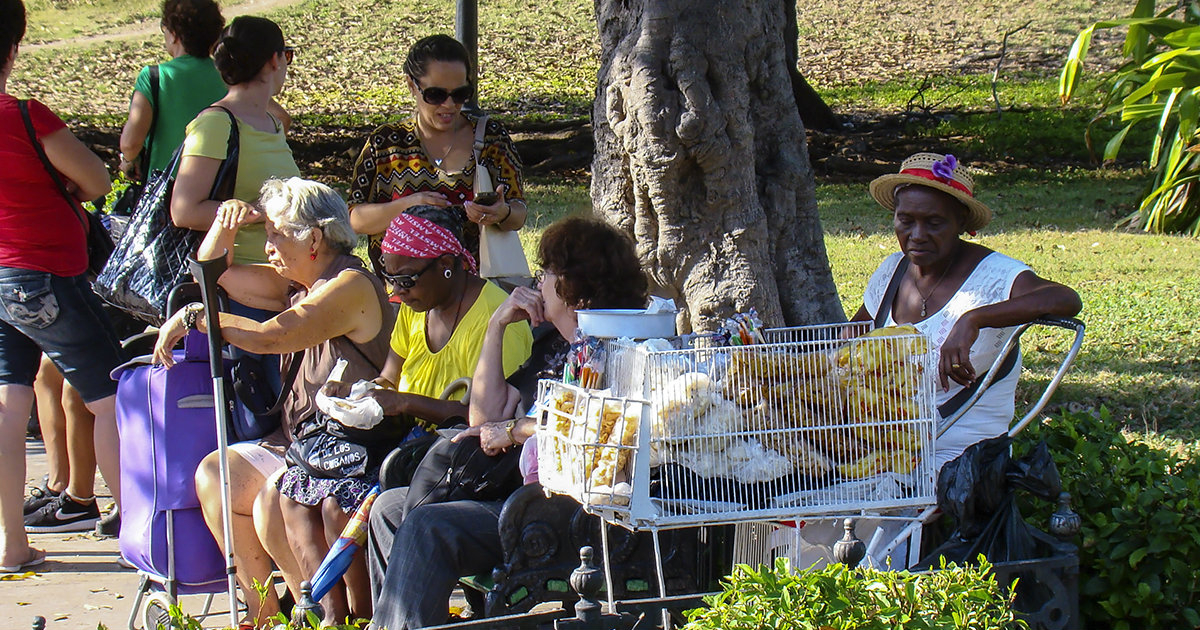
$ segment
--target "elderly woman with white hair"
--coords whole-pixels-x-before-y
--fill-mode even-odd
[[[299,360],[297,376],[285,395],[280,429],[260,441],[233,444],[229,451],[234,553],[242,590],[250,595],[254,579],[266,584],[273,558],[295,593],[302,564],[285,536],[276,481],[286,468],[284,454],[298,424],[316,412],[315,396],[340,358],[349,362],[343,378],[351,382],[376,376],[386,360],[394,317],[383,284],[351,253],[358,239],[350,226],[346,204],[336,192],[322,184],[297,178],[267,180],[256,205],[228,202],[221,204],[197,255],[203,260],[231,253],[239,228],[262,221],[265,214],[267,264],[232,264],[218,281],[232,299],[248,306],[280,312],[265,323],[226,313],[220,313],[221,336],[231,345],[250,352],[292,355],[283,366]],[[223,540],[217,455],[213,453],[202,462],[195,476],[206,522],[218,542]],[[156,361],[170,366],[172,349],[191,327],[204,331],[203,304],[193,303],[180,310],[162,326],[155,350]],[[247,597],[249,619],[265,619],[279,610],[273,589],[269,591],[260,611],[256,595]],[[295,541],[302,552],[310,541]],[[323,531],[312,537],[324,541]]]

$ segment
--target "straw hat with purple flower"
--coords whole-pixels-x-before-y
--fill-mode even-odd
[[[963,229],[972,233],[988,224],[993,216],[989,207],[976,199],[973,194],[974,181],[967,168],[952,155],[925,152],[912,155],[904,160],[899,173],[881,176],[871,182],[869,188],[871,196],[886,209],[895,211],[896,192],[901,186],[920,185],[936,189],[952,196],[964,205],[967,214]]]

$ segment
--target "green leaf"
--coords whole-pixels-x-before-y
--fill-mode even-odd
[[[1059,88],[1060,101],[1064,106],[1069,101],[1076,87],[1079,74],[1083,66],[1082,61],[1086,57],[1094,31],[1094,26],[1086,28],[1079,33],[1072,46],[1060,77]]]
[[[1171,121],[1171,115],[1174,103],[1180,91],[1178,88],[1169,92],[1167,99],[1163,106],[1150,156],[1150,164],[1151,168],[1157,167],[1161,149],[1164,142],[1164,138],[1167,134],[1167,128]]]
[[[1192,139],[1195,134],[1200,116],[1200,86],[1183,92],[1179,100],[1178,109],[1178,136],[1180,140],[1190,144]]]
[[[1162,37],[1164,43],[1175,48],[1195,48],[1200,47],[1200,26],[1193,26],[1178,30]]]
[[[1106,143],[1105,149],[1103,155],[1103,160],[1108,161],[1115,160],[1119,151],[1120,147],[1134,123],[1132,122],[1123,128]],[[1113,522],[1112,526],[1114,529],[1119,525]]]
[[[1135,550],[1129,555],[1128,562],[1130,567],[1136,569],[1138,564],[1147,556],[1147,548],[1143,547]],[[1146,588],[1149,588],[1148,584]]]

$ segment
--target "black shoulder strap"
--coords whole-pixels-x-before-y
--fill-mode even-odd
[[[158,64],[149,67],[149,76],[152,99],[152,118],[150,127],[147,136],[146,146],[142,153],[141,166],[142,179],[149,178],[149,172],[150,160],[158,119],[160,84],[160,70]]]
[[[965,387],[954,396],[938,407],[939,413],[943,419],[953,415],[971,398],[980,387],[984,379],[979,377],[970,385]],[[1007,377],[1015,366],[1019,352],[1019,343],[1013,345],[996,370],[996,376],[990,380],[992,385]]]
[[[281,412],[282,408],[288,397],[291,387],[295,382],[306,351],[302,350],[291,354],[288,369],[282,381],[282,387],[275,403],[271,408],[262,415],[274,415]]]
[[[877,310],[874,320],[874,328],[882,328],[886,322],[889,315],[893,309],[895,297],[898,291],[899,284],[902,280],[909,265],[909,261],[905,255],[901,254],[900,258],[897,264]]]
[[[233,113],[223,106],[213,105],[212,107],[224,111],[229,118],[230,130],[227,146],[227,154],[219,169],[208,198],[215,200],[224,200],[233,198],[239,159],[240,141],[240,134],[237,120]]]
[[[59,173],[49,160],[42,145],[38,140],[32,122],[27,100],[18,100],[18,108],[31,143],[43,166],[54,182],[58,190],[76,214],[83,226],[85,236],[90,232],[87,218],[81,213],[85,212],[76,199],[69,192]]]

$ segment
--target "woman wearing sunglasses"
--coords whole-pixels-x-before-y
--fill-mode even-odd
[[[467,407],[459,402],[439,399],[441,392],[455,380],[472,375],[478,362],[489,319],[509,295],[494,284],[477,277],[475,258],[461,243],[462,220],[454,207],[417,206],[391,220],[381,245],[382,255],[377,265],[393,296],[402,302],[391,338],[391,352],[377,382],[389,389],[372,392],[388,415],[408,414],[430,428],[467,415]],[[502,358],[505,375],[513,373],[529,356],[533,336],[527,323],[520,321],[507,326],[504,331],[505,351]]]
[[[417,109],[410,118],[381,126],[369,135],[354,167],[350,188],[351,221],[357,233],[370,235],[368,249],[371,261],[378,261],[383,234],[392,219],[418,205],[448,206],[462,205],[469,220],[465,225],[464,240],[467,250],[477,255],[480,226],[495,225],[510,231],[523,227],[526,216],[520,159],[506,130],[494,120],[487,120],[480,160],[487,169],[499,195],[489,203],[476,203],[473,186],[476,165],[473,150],[479,115],[463,111],[463,106],[474,94],[475,87],[469,81],[470,57],[461,43],[446,35],[434,35],[419,40],[409,51],[404,68]]]

